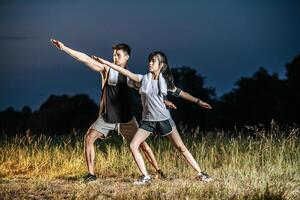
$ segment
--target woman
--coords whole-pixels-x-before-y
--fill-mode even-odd
[[[203,181],[207,182],[212,180],[212,178],[201,170],[194,158],[183,143],[179,134],[176,128],[172,129],[170,112],[169,111],[164,103],[168,91],[174,92],[178,92],[173,82],[173,77],[168,64],[166,56],[161,52],[153,52],[148,56],[149,66],[149,74],[143,75],[135,74],[128,70],[120,67],[96,56],[92,56],[95,60],[108,66],[122,74],[128,77],[133,81],[132,85],[138,88],[140,93],[143,107],[142,119],[139,125],[139,129],[131,141],[130,146],[131,151],[140,171],[143,175],[140,180],[136,181],[135,184],[145,184],[150,182],[151,178],[148,174],[142,157],[138,150],[140,144],[146,140],[152,132],[157,132],[166,137],[175,145],[186,160],[197,172],[197,176]],[[202,105],[203,107],[210,108],[208,104],[197,99],[197,103]]]

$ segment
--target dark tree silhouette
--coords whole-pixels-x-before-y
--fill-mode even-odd
[[[219,125],[223,128],[228,128],[232,127],[236,125],[255,124],[260,123],[267,124],[273,119],[281,122],[285,121],[284,110],[285,106],[282,100],[285,94],[284,92],[284,82],[277,77],[279,76],[275,73],[271,75],[267,72],[267,70],[261,67],[252,77],[248,78],[242,78],[236,82],[236,88],[229,93],[222,96],[218,102],[217,111],[215,115],[218,119]]]
[[[299,55],[295,57],[292,62],[286,64],[286,73],[288,86],[293,89],[296,94],[299,95],[300,93],[299,89],[297,91],[297,87],[298,89],[300,84],[300,55]]]
[[[87,129],[90,124],[97,118],[98,112],[98,108],[96,104],[86,95],[82,95],[68,96],[67,95],[57,96],[51,95],[46,101],[46,102],[41,105],[39,110],[33,113],[32,120],[31,119],[33,129],[37,132],[48,132],[54,134],[61,134],[70,132],[73,128],[82,130]]]
[[[26,106],[20,111],[15,111],[14,108],[10,107],[9,107],[5,110],[1,112],[0,113],[0,131],[3,133],[9,134],[13,134],[20,133],[25,131],[29,125],[29,121],[32,114],[31,109],[27,106]]]
[[[287,120],[291,123],[297,123],[299,126],[300,124],[299,112],[300,108],[300,92],[299,88],[300,82],[300,55],[299,55],[294,58],[292,62],[286,64],[286,77],[287,75],[286,86],[287,89],[286,94],[287,92],[286,99],[285,97],[284,101],[286,104],[286,110]]]

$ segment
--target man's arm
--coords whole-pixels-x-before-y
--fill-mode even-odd
[[[212,107],[207,103],[203,101],[198,98],[197,98],[182,90],[176,87],[174,89],[170,91],[171,95],[175,96],[176,97],[180,97],[184,99],[192,102],[195,103],[200,106],[204,108],[211,109]]]
[[[91,69],[95,71],[100,72],[104,70],[107,66],[105,66],[105,65],[95,61],[95,60],[91,58],[87,55],[81,52],[77,51],[74,50],[66,46],[61,42],[57,40],[53,39],[51,39],[52,44],[56,46],[59,49],[65,52],[77,60],[84,63],[85,64]]]

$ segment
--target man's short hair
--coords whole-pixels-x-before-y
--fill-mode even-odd
[[[131,50],[129,46],[130,45],[128,45],[124,43],[120,43],[120,44],[115,45],[111,48],[114,50],[122,50],[128,54],[130,57],[131,51]]]

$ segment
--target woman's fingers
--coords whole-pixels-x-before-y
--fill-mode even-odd
[[[92,58],[101,63],[103,63],[103,59],[100,58],[94,55],[92,55]]]
[[[208,103],[207,105],[206,103],[205,108],[210,109],[211,109],[211,107]]]
[[[211,109],[212,107],[207,103],[203,103],[201,104],[200,105],[200,106],[207,109]]]
[[[90,56],[95,60],[99,62],[100,62],[98,58],[99,57],[97,57],[94,55]]]

